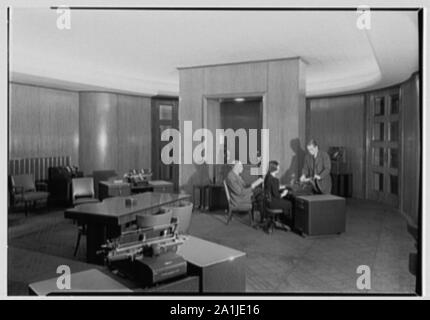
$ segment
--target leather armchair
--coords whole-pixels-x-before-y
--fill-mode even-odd
[[[57,167],[50,167],[48,170],[48,189],[50,193],[50,201],[56,204],[69,205],[72,203],[71,198],[71,182],[73,178],[82,177],[83,173],[77,170],[78,169],[73,167],[67,166],[61,166]]]
[[[93,172],[92,176],[94,180],[94,185],[95,197],[98,199],[100,199],[99,194],[99,190],[98,192],[99,186],[99,182],[102,181],[106,181],[110,178],[119,176],[118,175],[115,171],[116,170],[98,170]]]
[[[41,190],[42,183],[40,186],[39,184],[39,189],[36,188],[33,175],[29,174],[24,174],[20,175],[14,175],[10,176],[10,192],[12,204],[15,205],[21,202],[24,203],[25,209],[25,215],[28,216],[28,208],[29,204],[37,205],[37,201],[43,201],[47,202],[49,194],[46,190]]]
[[[72,179],[72,202],[74,206],[81,204],[90,203],[95,203],[100,201],[95,198],[94,185],[93,178],[89,177],[83,178],[76,178]]]

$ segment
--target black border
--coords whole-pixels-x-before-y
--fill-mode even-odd
[[[417,11],[418,16],[419,56],[419,92],[420,114],[420,144],[421,148],[420,167],[420,191],[419,198],[417,255],[418,257],[418,268],[416,276],[416,294],[390,293],[311,293],[307,292],[291,293],[256,293],[252,292],[248,293],[230,293],[214,294],[202,293],[198,294],[184,293],[156,293],[156,292],[136,294],[131,295],[118,293],[96,293],[74,294],[69,297],[82,296],[188,296],[197,297],[201,296],[220,297],[226,296],[251,297],[255,296],[274,297],[334,297],[338,296],[343,297],[413,297],[422,296],[422,269],[423,257],[422,252],[423,230],[422,188],[423,160],[423,86],[423,42],[424,38],[423,21],[423,7],[376,7],[368,6],[369,11]],[[53,10],[67,8],[73,10],[91,10],[142,11],[265,11],[357,11],[360,7],[247,7],[137,7],[120,7],[86,6],[50,6],[49,8]],[[9,177],[9,157],[10,129],[9,127],[10,105],[10,11],[11,7],[7,6],[7,140],[7,171]],[[14,297],[12,296],[7,293],[8,297]],[[8,282],[9,276],[7,267]],[[60,296],[70,296],[65,294]]]

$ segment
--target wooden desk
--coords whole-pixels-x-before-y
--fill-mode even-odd
[[[153,188],[153,192],[157,192],[172,193],[174,192],[174,185],[172,182],[160,180],[152,180],[147,183]]]
[[[189,293],[198,293],[198,277],[195,276],[183,278],[172,282],[144,289],[137,286],[128,280],[121,279],[108,271],[105,273],[97,269],[91,269],[85,271],[71,274],[71,289],[66,289],[60,290],[57,286],[57,278],[53,278],[46,280],[33,283],[28,286],[30,296],[31,295],[43,296],[54,295],[101,295],[105,294],[114,295],[127,295],[162,292],[169,293],[175,292],[176,293],[184,292]]]
[[[189,200],[190,196],[187,194],[180,194],[158,193],[144,193],[131,196],[138,202],[133,206],[129,207],[125,205],[125,200],[130,197],[120,197],[108,198],[100,203],[83,204],[65,211],[65,218],[77,220],[81,224],[87,225],[87,262],[102,264],[104,259],[96,254],[101,245],[105,243],[107,239],[118,237],[121,233],[121,231],[126,224],[135,221],[136,214],[151,214],[157,212],[161,206],[174,205],[183,200]]]
[[[126,182],[122,182],[118,183],[107,181],[103,181],[99,182],[99,198],[102,202],[105,198],[121,196],[129,196],[131,193],[131,189],[130,184]]]
[[[245,292],[246,286],[246,282],[245,263],[246,253],[221,245],[192,236],[188,236],[188,238],[183,244],[179,246],[177,253],[183,257],[188,262],[188,273],[191,275],[198,275],[200,278],[200,292],[207,293],[215,293],[232,292],[236,293]]]
[[[115,280],[111,277],[96,269],[92,269],[71,274],[71,289],[63,290],[58,289],[57,284],[57,278],[53,278],[46,280],[33,283],[29,285],[29,295],[46,296],[52,294],[68,294],[73,295],[73,293],[88,293],[88,294],[96,292],[101,294],[106,293],[132,293],[132,290],[121,283]]]
[[[57,278],[54,278],[30,284],[29,289],[30,294],[35,295],[62,294],[93,294],[97,293],[102,294],[132,294],[138,292],[166,292],[223,293],[227,292],[240,293],[245,292],[246,284],[245,261],[246,253],[218,244],[192,236],[188,236],[186,241],[179,247],[177,253],[183,257],[188,263],[188,277],[166,284],[146,289],[139,288],[136,284],[128,280],[107,272],[105,273],[101,271],[103,269],[93,269],[77,273],[71,275],[71,289],[66,291],[58,289],[56,284]]]

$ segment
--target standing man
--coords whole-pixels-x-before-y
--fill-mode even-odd
[[[304,165],[300,179],[301,182],[308,182],[312,184],[314,192],[320,194],[330,194],[332,185],[330,173],[331,167],[331,163],[330,158],[326,152],[319,150],[318,144],[315,140],[311,139],[307,145],[307,149],[309,153],[305,156]]]

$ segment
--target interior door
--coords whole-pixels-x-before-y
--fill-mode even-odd
[[[161,160],[161,151],[164,146],[170,142],[166,141],[161,141],[161,133],[165,130],[171,128],[178,129],[178,100],[173,98],[154,98],[152,101],[152,125],[153,149],[152,160],[153,180],[161,180],[173,182],[176,190],[178,186],[179,171],[178,164],[172,164],[166,165]]]
[[[400,99],[399,88],[374,93],[370,97],[368,113],[368,141],[370,141],[367,148],[368,154],[368,172],[367,179],[368,195],[370,199],[379,201],[390,205],[397,208],[399,204],[400,176],[400,167],[401,155],[400,143],[401,121]]]

